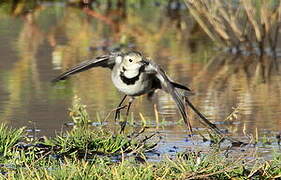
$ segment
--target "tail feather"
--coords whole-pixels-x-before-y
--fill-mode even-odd
[[[174,87],[188,91],[192,92],[190,91],[193,91],[189,88],[181,84],[175,82],[171,82],[171,83]]]

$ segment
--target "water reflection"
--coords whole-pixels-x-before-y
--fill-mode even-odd
[[[245,133],[244,130],[248,133],[255,133],[256,129],[261,130],[266,130],[270,129],[275,131],[279,131],[278,125],[280,124],[278,116],[280,116],[280,75],[278,61],[274,59],[259,58],[250,56],[248,57],[230,57],[226,54],[219,54],[210,60],[203,70],[195,76],[194,81],[198,81],[195,85],[199,92],[206,91],[201,95],[197,97],[199,102],[204,101],[203,109],[213,119],[222,120],[227,116],[226,112],[230,112],[232,107],[239,106],[238,110],[240,115],[238,120],[239,124],[235,126],[234,130],[238,135]],[[205,83],[197,83],[202,81]]]
[[[96,8],[80,8],[71,4],[59,3],[27,3],[20,1],[8,3],[2,3],[1,10],[1,40],[8,43],[1,43],[1,52],[3,59],[3,67],[1,71],[2,92],[1,117],[1,121],[12,121],[12,123],[19,126],[26,125],[28,121],[35,121],[40,126],[43,124],[56,130],[67,117],[64,113],[71,101],[71,97],[75,92],[88,100],[87,103],[91,109],[100,109],[104,114],[113,104],[119,97],[119,95],[111,84],[106,72],[102,70],[98,70],[93,76],[90,72],[92,85],[88,86],[84,83],[88,78],[82,77],[72,88],[72,83],[64,87],[51,87],[49,81],[59,72],[54,70],[66,69],[74,64],[91,56],[102,53],[117,48],[137,46],[138,49],[149,49],[153,50],[150,54],[159,54],[154,52],[161,48],[162,40],[169,42],[175,37],[165,35],[175,32],[176,29],[170,29],[166,26],[169,21],[166,16],[157,16],[152,23],[145,21],[153,14],[163,14],[164,9],[147,6],[144,10],[139,8],[135,8],[127,10],[126,4],[118,4],[115,6],[108,4],[105,6],[96,4]],[[103,91],[104,87],[108,87],[106,91]],[[98,91],[100,96],[95,96]],[[52,111],[57,108],[60,111]],[[77,83],[80,88],[76,89]],[[179,45],[175,43],[176,49]],[[160,22],[155,26],[156,21]],[[55,103],[58,107],[53,106]],[[145,9],[146,13],[142,13]],[[52,112],[49,116],[48,112]],[[129,12],[130,16],[126,15]]]
[[[18,4],[0,3],[0,40],[5,43],[0,44],[1,61],[0,78],[0,122],[7,122],[16,127],[27,126],[40,128],[43,135],[53,135],[55,131],[59,131],[64,128],[63,124],[68,121],[67,110],[72,102],[74,94],[78,95],[87,106],[92,119],[95,120],[97,113],[102,119],[116,106],[122,96],[111,83],[109,72],[104,69],[97,69],[83,73],[64,83],[54,86],[49,81],[61,72],[78,63],[90,57],[102,54],[114,49],[136,48],[152,58],[164,67],[168,74],[174,79],[190,86],[197,94],[190,99],[203,113],[222,127],[229,129],[232,134],[239,137],[252,133],[269,131],[277,133],[281,124],[281,107],[280,60],[260,59],[253,57],[238,57],[227,54],[218,54],[213,50],[213,46],[196,24],[181,5],[171,4],[178,1],[172,1],[162,4],[152,4],[144,1],[133,6],[127,3],[117,5],[112,0],[105,3],[95,4],[89,7],[64,3],[54,3]],[[145,97],[140,97],[135,103],[132,110],[136,120],[140,120],[139,113],[141,112],[147,120],[155,121],[153,104],[155,104],[160,114],[159,120],[167,122],[161,127],[157,127],[165,134],[167,143],[178,143],[182,137],[182,145],[185,146],[185,126],[176,124],[180,117],[171,98],[163,92],[158,92],[150,103]],[[238,118],[229,123],[224,122],[225,117],[238,105]],[[195,116],[191,113],[192,124],[196,127],[201,127]],[[174,9],[168,9],[171,5]]]

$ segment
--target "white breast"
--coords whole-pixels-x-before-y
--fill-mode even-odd
[[[133,84],[128,85],[123,82],[120,76],[120,71],[118,71],[114,68],[111,75],[112,80],[116,88],[120,91],[130,96],[138,96],[147,93],[151,88],[151,81],[150,81],[145,73],[141,73],[139,79]],[[117,69],[119,69],[118,67]]]

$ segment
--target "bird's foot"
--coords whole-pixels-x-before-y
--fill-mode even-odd
[[[124,133],[125,128],[127,123],[127,121],[121,121],[119,122],[120,128],[120,134]]]
[[[123,105],[125,106],[118,107],[116,110],[114,119],[116,123],[116,120],[119,120],[120,118],[120,116],[121,110],[127,107],[127,105]]]

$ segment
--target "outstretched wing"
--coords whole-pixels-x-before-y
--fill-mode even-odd
[[[52,82],[56,82],[58,81],[67,79],[70,76],[77,73],[82,72],[94,67],[105,67],[110,68],[112,69],[115,63],[114,58],[117,55],[113,54],[111,54],[109,55],[99,56],[99,57],[89,60],[81,62],[81,63],[73,67],[67,71],[63,73],[57,77],[53,80],[52,81]]]
[[[172,95],[173,98],[176,103],[178,108],[180,111],[183,118],[185,122],[191,130],[191,125],[189,121],[188,120],[186,112],[184,103],[185,103],[190,106],[193,111],[201,118],[199,119],[202,124],[206,125],[215,131],[215,132],[223,137],[222,133],[217,126],[209,121],[203,114],[198,111],[188,99],[187,95],[185,94],[180,94],[177,89],[181,89],[186,91],[187,93],[191,92],[191,90],[183,85],[176,83],[172,82],[169,78],[165,73],[158,65],[151,61],[145,70],[149,73],[155,73],[156,78],[160,81],[161,85],[161,89],[162,88],[167,92]],[[227,139],[231,140],[232,142],[236,142],[233,139],[228,137]]]
[[[180,85],[171,81],[164,71],[164,70],[160,68],[157,64],[152,61],[147,61],[147,65],[148,64],[145,69],[146,72],[152,74],[154,74],[157,79],[158,79],[161,85],[161,88],[171,95],[177,106],[182,116],[184,121],[192,133],[192,128],[187,116],[185,109],[185,107],[184,102],[182,97],[176,88],[176,85],[178,89],[179,88],[187,90],[189,90],[187,87]]]

